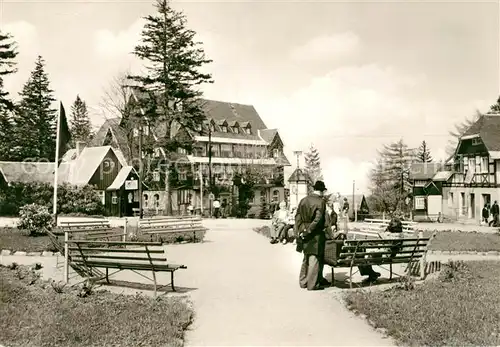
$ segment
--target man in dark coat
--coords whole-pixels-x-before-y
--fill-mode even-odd
[[[499,214],[500,210],[496,200],[495,200],[493,205],[492,206],[490,211],[493,217],[493,219],[489,224],[490,226],[494,226],[494,227],[498,226],[499,218]]]
[[[326,203],[323,196],[326,189],[325,184],[321,181],[317,181],[314,185],[312,193],[301,200],[298,206],[295,221],[295,232],[297,239],[297,251],[305,253],[300,272],[300,287],[310,290],[318,290],[323,289],[320,283],[323,274],[320,274],[321,264],[324,257],[324,251],[326,238],[325,233],[325,223]]]

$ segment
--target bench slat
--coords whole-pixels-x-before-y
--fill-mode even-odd
[[[117,263],[105,262],[91,261],[85,263],[91,267],[114,268],[125,270],[147,270],[151,271],[152,269],[151,265],[146,263],[142,264],[138,263]],[[155,263],[154,268],[155,271],[163,271],[170,272],[175,271],[179,269],[187,269],[186,265],[177,265],[173,264],[157,265]],[[77,262],[72,261],[73,264],[83,265],[84,263],[79,261]]]
[[[358,256],[362,256],[369,255],[367,256],[380,255],[390,255],[395,251],[388,250],[387,251],[373,252],[359,252],[355,253],[353,252],[341,253],[339,257],[341,259],[354,256],[354,255]],[[405,254],[418,254],[426,252],[423,250],[418,250],[418,249],[414,251],[407,250],[409,251],[398,251],[397,253],[398,255]]]
[[[92,259],[102,259],[123,260],[148,261],[150,260],[150,258],[146,257],[119,256],[115,256],[111,255],[96,253],[85,253],[84,252],[85,262],[92,261]],[[70,256],[74,260],[82,260],[82,256],[78,253],[75,253]],[[151,257],[151,262],[152,261],[156,261],[165,262],[168,260],[165,258],[155,258]]]
[[[163,249],[159,250],[160,249],[149,249],[149,252],[145,249],[136,249],[116,248],[103,248],[106,252],[133,253],[139,253],[144,254],[150,252],[148,253],[162,254],[165,252]],[[80,251],[78,250],[87,251],[100,251],[100,248],[84,247],[69,247],[67,248],[71,251]],[[86,254],[85,251],[84,254]]]
[[[68,242],[66,243],[85,244],[89,244],[110,245],[123,245],[128,246],[126,245],[135,246],[162,246],[162,242],[156,242],[126,241],[105,241],[85,240],[70,240],[65,242]]]
[[[422,255],[416,255],[412,257],[407,256],[403,257],[395,257],[391,258],[387,257],[377,258],[355,258],[354,260],[350,259],[342,259],[337,263],[345,264],[350,266],[352,261],[353,266],[366,265],[382,265],[389,264],[408,263],[411,259],[416,261],[421,259]]]
[[[207,229],[205,228],[200,228],[180,229],[173,229],[169,228],[167,229],[160,229],[150,230],[152,229],[143,230],[143,233],[148,234],[171,233],[192,232],[201,231],[207,231]]]

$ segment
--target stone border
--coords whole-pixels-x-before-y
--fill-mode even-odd
[[[415,229],[415,233],[420,231],[434,233],[432,232],[445,233],[466,233],[487,234],[499,234],[500,236],[500,229],[497,228],[493,226],[491,230],[471,230],[451,229],[447,229],[425,228]],[[360,231],[362,230],[358,227],[356,226],[351,229],[348,230],[352,231]]]
[[[0,253],[1,256],[39,256],[48,257],[57,256],[57,257],[61,256],[60,252],[55,252],[43,251],[35,252],[15,251],[6,249],[2,249]]]
[[[432,250],[428,250],[427,253],[429,255],[470,255],[491,256],[500,256],[500,252],[498,251],[448,251]]]

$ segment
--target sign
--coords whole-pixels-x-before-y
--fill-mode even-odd
[[[125,190],[137,190],[138,188],[138,180],[126,180],[125,183]]]
[[[209,197],[209,200],[214,200],[215,198],[214,194],[212,193],[210,193],[208,197]]]

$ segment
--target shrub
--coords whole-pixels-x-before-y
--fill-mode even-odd
[[[261,208],[259,214],[259,218],[262,219],[268,219],[269,217],[269,211],[268,206],[266,202],[262,202],[261,204]]]
[[[20,211],[20,219],[18,223],[17,228],[21,230],[26,231],[31,235],[41,234],[45,234],[52,229],[53,224],[53,220],[52,216],[48,211],[46,207],[35,204],[30,204],[22,207]]]

